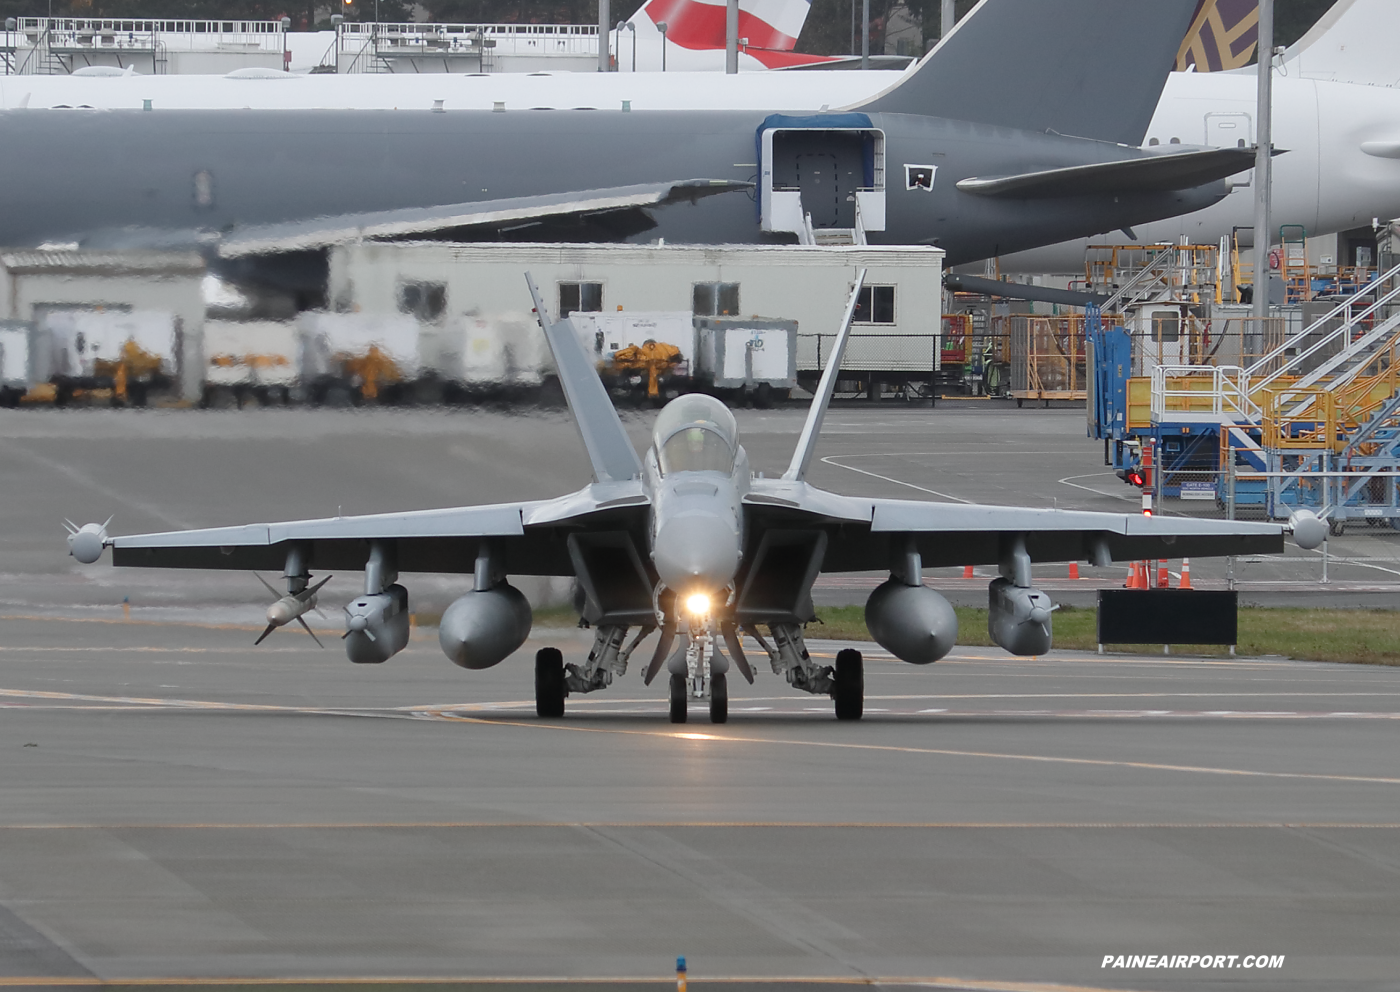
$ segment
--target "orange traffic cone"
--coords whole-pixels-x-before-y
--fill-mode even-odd
[[[1068,578],[1072,580],[1076,580],[1080,578],[1078,562],[1072,560],[1069,564],[1069,571]]]
[[[974,578],[974,567],[971,565],[965,565],[963,573],[963,579],[969,579]]]
[[[1166,560],[1157,560],[1157,573],[1156,588],[1161,589],[1169,588],[1169,574]]]
[[[1180,579],[1179,588],[1188,590],[1192,589],[1190,567],[1189,558],[1183,558]]]
[[[1138,589],[1139,562],[1134,561],[1130,563],[1128,577],[1125,586],[1128,589]]]

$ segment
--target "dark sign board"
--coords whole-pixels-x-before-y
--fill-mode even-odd
[[[1237,643],[1237,591],[1205,591],[1170,589],[1148,590],[1104,589],[1098,591],[1097,640],[1100,644],[1142,643],[1159,644],[1209,644],[1232,645]]]

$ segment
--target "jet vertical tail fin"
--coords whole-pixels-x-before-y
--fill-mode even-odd
[[[1194,65],[1196,72],[1213,72],[1244,67],[1252,61],[1258,42],[1259,0],[1200,0],[1197,12],[1178,53],[1175,69],[1183,72]]]
[[[930,115],[1033,131],[1045,131],[1131,145],[1140,145],[1197,6],[1197,0],[981,0],[910,73],[859,108],[871,112]]]
[[[569,318],[552,323],[537,287],[528,271],[526,277],[536,314],[558,368],[559,379],[591,463],[596,482],[624,481],[641,476],[642,465],[600,378],[585,352]]]
[[[789,467],[783,475],[783,479],[793,481],[803,481],[813,456],[824,418],[831,399],[849,338],[851,326],[867,272],[863,267],[858,273],[844,315],[843,322],[814,396]]]

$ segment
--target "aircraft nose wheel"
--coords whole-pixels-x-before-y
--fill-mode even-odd
[[[843,649],[836,655],[832,696],[834,701],[835,715],[838,720],[860,720],[863,714],[863,698],[864,688],[863,659],[861,653],[854,649]]]
[[[724,674],[711,675],[710,684],[711,695],[710,702],[710,721],[715,724],[727,723],[728,713],[727,678]]]
[[[537,715],[541,718],[560,718],[564,716],[566,687],[562,653],[557,648],[547,647],[537,651],[535,662],[535,690]]]
[[[670,722],[674,724],[682,724],[687,722],[687,684],[685,678],[678,674],[671,674],[669,682],[669,710]]]

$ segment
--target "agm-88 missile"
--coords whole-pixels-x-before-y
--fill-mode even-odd
[[[1034,588],[1016,586],[1005,578],[998,578],[989,584],[988,632],[991,639],[1013,655],[1025,656],[1042,655],[1050,650],[1052,643],[1052,613],[1055,607],[1046,593]]]
[[[520,647],[528,637],[532,626],[532,611],[524,595],[505,581],[489,589],[470,592],[454,601],[443,614],[439,629],[440,645],[447,656],[454,664],[467,669],[485,669],[499,663]]]
[[[343,638],[349,660],[358,664],[379,664],[406,648],[410,631],[407,590],[402,585],[392,584],[379,593],[361,596],[345,607],[347,629]]]
[[[868,599],[865,609],[865,624],[876,642],[902,660],[914,664],[927,664],[944,657],[956,643],[958,630],[957,616],[949,602],[937,592],[922,585],[912,586],[892,577],[874,590]]]

